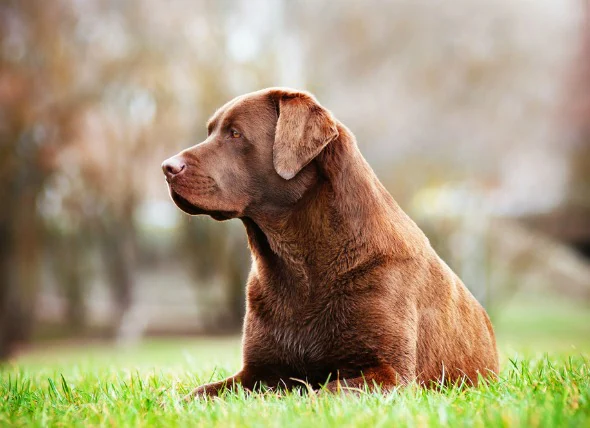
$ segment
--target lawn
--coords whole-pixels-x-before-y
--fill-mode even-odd
[[[0,370],[0,426],[96,426],[180,425],[217,426],[292,426],[311,427],[353,425],[364,426],[557,426],[590,427],[590,338],[586,336],[589,318],[585,308],[561,310],[558,304],[542,311],[508,310],[496,321],[502,358],[501,381],[473,388],[454,387],[431,390],[410,387],[385,395],[364,393],[359,396],[338,396],[292,393],[281,396],[272,393],[248,395],[241,391],[236,394],[227,394],[220,400],[183,404],[179,399],[194,386],[229,374],[239,368],[240,352],[239,338],[220,338],[151,340],[134,347],[116,348],[100,345],[77,347],[40,348],[9,363]],[[524,321],[514,314],[524,314]],[[545,341],[540,331],[545,331]]]

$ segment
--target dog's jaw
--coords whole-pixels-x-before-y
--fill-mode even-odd
[[[170,188],[170,195],[172,199],[179,209],[186,213],[192,216],[199,215],[208,215],[214,219],[218,221],[223,221],[235,218],[239,215],[235,212],[230,211],[212,210],[208,210],[195,205],[191,203],[186,199]]]

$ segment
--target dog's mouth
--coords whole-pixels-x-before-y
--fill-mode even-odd
[[[184,212],[190,215],[208,215],[216,220],[221,221],[227,220],[236,217],[236,213],[231,212],[227,211],[209,210],[204,209],[195,205],[191,203],[186,199],[171,189],[170,192],[172,198],[176,205]]]
[[[206,214],[206,211],[194,205],[174,191],[170,190],[171,196],[176,205],[184,212],[188,214],[193,215]]]

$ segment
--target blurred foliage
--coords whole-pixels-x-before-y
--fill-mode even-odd
[[[587,213],[589,201],[588,114],[589,26],[580,26],[580,3],[545,0],[531,4],[458,0],[436,8],[425,2],[318,2],[201,0],[168,2],[77,0],[8,0],[0,3],[0,203],[0,357],[7,355],[15,344],[40,335],[107,335],[127,342],[148,333],[237,331],[244,312],[243,290],[250,261],[244,234],[238,222],[219,223],[182,216],[168,200],[159,164],[167,157],[204,139],[206,118],[231,97],[267,86],[286,85],[310,89],[357,135],[361,149],[395,197],[419,222],[437,249],[487,307],[496,310],[518,289],[533,284],[587,298],[586,265],[554,242],[540,241],[511,223],[492,220],[551,212],[565,206]],[[565,100],[567,121],[559,122],[557,112]],[[565,81],[573,83],[571,92],[563,90]],[[588,222],[580,221],[580,237]]]

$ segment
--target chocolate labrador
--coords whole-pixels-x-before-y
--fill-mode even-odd
[[[247,309],[243,331],[243,368],[232,377],[196,388],[190,397],[214,396],[239,384],[249,391],[263,385],[273,388],[292,388],[303,381],[312,387],[332,391],[361,388],[386,390],[412,382],[429,387],[432,383],[465,381],[476,385],[479,376],[492,377],[498,370],[498,357],[493,329],[487,314],[454,272],[440,259],[421,230],[397,205],[358,150],[354,135],[308,92],[282,88],[270,88],[235,98],[219,109],[207,123],[207,140],[172,157],[162,164],[172,199],[180,209],[191,215],[206,214],[217,220],[240,218],[246,229],[253,262],[246,289]]]

